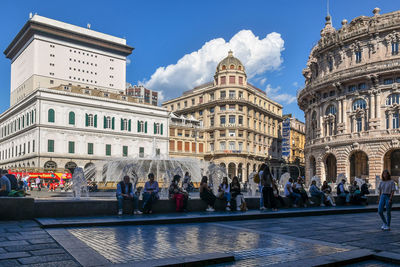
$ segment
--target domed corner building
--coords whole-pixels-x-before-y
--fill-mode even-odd
[[[355,18],[349,23],[343,19],[341,28],[337,30],[332,26],[330,15],[326,19],[326,26],[321,32],[321,38],[311,51],[306,68],[302,71],[305,78],[305,87],[298,92],[298,105],[305,112],[306,128],[306,145],[305,149],[306,165],[306,176],[308,180],[315,175],[320,176],[321,180],[334,181],[339,174],[344,174],[349,182],[353,181],[355,177],[364,178],[375,187],[375,177],[379,175],[387,168],[395,179],[400,178],[400,134],[399,121],[400,99],[400,56],[399,52],[400,32],[400,11],[380,15],[380,8],[374,8],[372,17],[362,16]]]
[[[229,51],[228,55],[217,64],[216,70],[213,81],[198,86],[184,93],[179,97],[166,101],[161,105],[186,122],[193,129],[188,129],[173,122],[170,123],[169,153],[171,157],[200,157],[205,161],[212,162],[226,168],[229,177],[238,176],[241,181],[247,181],[251,172],[258,170],[262,163],[266,161],[270,164],[273,174],[278,177],[280,176],[282,159],[282,153],[281,149],[282,143],[281,131],[282,115],[282,105],[268,98],[264,91],[248,83],[244,65],[239,59],[233,56],[233,52]],[[193,118],[200,122],[201,127],[195,126],[185,118]]]

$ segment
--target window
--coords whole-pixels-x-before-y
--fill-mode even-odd
[[[392,120],[393,125],[393,129],[398,129],[399,127],[399,113],[397,112],[395,113],[393,113],[393,122]]]
[[[362,90],[366,89],[366,84],[365,83],[361,83],[358,85],[358,89],[361,90]]]
[[[233,104],[229,105],[229,110],[234,111],[235,109],[235,105],[234,104],[232,105]]]
[[[226,117],[224,116],[220,116],[220,125],[224,125],[226,122]]]
[[[144,147],[139,147],[139,157],[142,158],[144,157]]]
[[[397,55],[399,51],[399,43],[397,42],[393,42],[392,45],[392,55]]]
[[[226,143],[224,142],[220,142],[220,150],[225,150],[226,148]]]
[[[127,131],[128,129],[128,120],[126,119],[122,119],[121,117],[121,130],[123,131]]]
[[[386,114],[386,129],[389,129],[390,127],[389,123],[390,121],[389,114]]]
[[[97,115],[89,114],[85,114],[85,124],[88,128],[88,126],[92,127],[94,127],[92,126],[97,127]]]
[[[210,143],[210,151],[214,151],[214,143]]]
[[[111,156],[111,144],[106,144],[106,148],[105,146],[106,152],[106,156]]]
[[[71,111],[70,113],[69,111],[69,124],[71,125],[75,125],[75,113]]]
[[[230,99],[234,99],[236,96],[236,92],[234,90],[230,90],[229,93],[229,97]]]
[[[223,130],[219,132],[219,136],[222,137],[226,137],[226,133],[225,130]]]
[[[333,70],[333,63],[332,59],[329,59],[328,62],[328,68],[330,72]]]
[[[214,117],[211,117],[210,120],[210,125],[211,127],[214,126]]]
[[[361,132],[362,130],[362,118],[357,118],[356,121],[356,130],[357,132]]]
[[[229,76],[229,84],[235,84],[235,76]]]
[[[328,106],[326,110],[325,115],[331,115],[329,114],[336,115],[336,113],[337,111],[335,106],[331,104],[331,105]]]
[[[226,91],[221,91],[220,93],[220,97],[221,99],[225,99],[226,97]]]
[[[366,101],[362,99],[357,99],[359,100],[355,100],[353,103],[353,110],[361,109],[365,109],[366,107]]]
[[[199,99],[199,104],[203,103],[203,96],[200,96]]]
[[[356,51],[355,53],[356,59],[356,63],[360,63],[362,60],[362,52],[360,51]]]
[[[236,116],[234,115],[229,115],[229,123],[231,124],[235,124],[236,118]]]
[[[75,142],[71,141],[69,141],[68,144],[68,153],[72,154],[75,153]]]
[[[229,136],[231,137],[235,137],[236,135],[236,130],[229,130]]]
[[[215,108],[214,110],[214,108],[210,108],[209,112],[210,110],[210,113],[214,113]]]
[[[229,142],[229,150],[235,150],[235,142]]]
[[[238,108],[239,111],[243,111],[243,106],[241,105],[239,105]]]
[[[48,122],[50,122],[54,123],[55,121],[55,111],[53,109],[49,109],[48,112]]]
[[[187,107],[187,101],[184,101],[184,107]]]
[[[160,155],[160,149],[158,148],[156,148],[156,156],[159,157]]]
[[[88,143],[88,153],[89,155],[93,155],[93,143]]]
[[[242,85],[243,85],[243,77],[239,77],[239,84]]]
[[[386,101],[386,105],[389,106],[393,105],[394,104],[400,104],[400,94],[396,93],[394,94],[392,94],[387,97]]]
[[[202,116],[203,114],[203,110],[200,110],[199,112],[199,116]]]
[[[226,83],[226,76],[222,76],[220,82],[221,80],[221,85],[225,85]]]
[[[195,105],[195,99],[193,98],[191,99],[192,105]]]
[[[48,140],[48,150],[46,151],[50,152],[54,152],[54,140]]]
[[[227,106],[224,105],[220,106],[220,111],[226,111],[226,107]]]
[[[163,124],[158,123],[154,123],[154,134],[159,134],[163,135]]]
[[[351,85],[348,87],[348,91],[350,92],[354,92],[357,88],[357,86],[355,85]]]
[[[142,121],[138,121],[137,128],[138,132],[147,133],[147,122]]]
[[[128,155],[128,146],[123,146],[122,156],[125,157],[129,156]]]
[[[243,131],[239,131],[238,133],[238,137],[243,137]]]
[[[391,78],[387,79],[384,79],[384,85],[394,84],[393,83],[393,79]]]
[[[238,148],[239,152],[243,150],[243,142],[239,142],[238,144]]]

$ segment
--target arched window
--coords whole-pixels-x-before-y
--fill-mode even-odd
[[[69,124],[71,125],[75,125],[75,113],[71,111],[70,113],[69,111]]]
[[[365,109],[366,107],[366,101],[362,99],[357,99],[359,100],[355,100],[353,103],[353,110],[361,109]]]
[[[55,111],[53,109],[49,109],[48,112],[48,122],[50,122],[54,123],[55,121]]]
[[[243,68],[240,66],[238,66],[238,70],[241,70]]]
[[[57,166],[56,162],[52,161],[47,161],[44,165],[44,169],[49,169],[53,170],[57,168]]]
[[[226,66],[224,64],[222,67],[222,70],[226,70]]]
[[[393,105],[394,104],[400,104],[400,94],[396,93],[389,95],[386,100],[386,105],[389,106]]]
[[[234,69],[236,67],[234,65],[230,65],[230,69]]]
[[[333,114],[331,115],[336,115],[337,111],[335,106],[332,104],[328,106],[326,110],[325,115],[328,115]]]
[[[316,137],[317,121],[317,115],[315,110],[312,114],[311,118],[311,122],[310,133],[311,139],[315,139]]]

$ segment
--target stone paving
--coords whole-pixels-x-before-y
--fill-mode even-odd
[[[79,266],[78,262],[44,230],[40,228],[36,222],[32,221],[0,221],[0,266],[18,266],[22,265],[29,266]]]
[[[374,252],[385,251],[400,254],[400,211],[393,211],[392,216],[392,231],[383,233],[380,229],[381,222],[376,213],[369,213],[264,219],[255,220],[199,223],[160,225],[146,225],[83,227],[64,228],[43,230],[33,221],[0,222],[0,266],[17,266],[21,265],[38,266],[105,266],[113,264],[124,266],[135,264],[146,266],[146,260],[169,259],[186,258],[215,253],[231,254],[235,256],[236,262],[221,264],[215,266],[310,266],[318,264],[323,259],[333,262],[342,257],[364,255]],[[372,260],[361,266],[383,266],[380,262]]]

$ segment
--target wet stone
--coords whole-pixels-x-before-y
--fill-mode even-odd
[[[71,256],[65,253],[65,254],[45,255],[28,257],[19,259],[19,262],[22,264],[28,264],[43,263],[61,261],[66,260],[70,260],[72,259]]]

